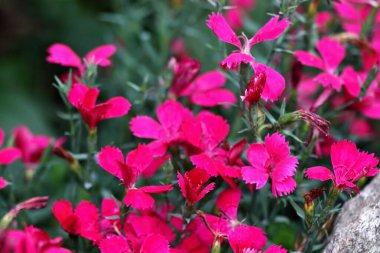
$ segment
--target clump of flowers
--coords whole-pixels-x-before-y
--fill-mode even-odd
[[[215,10],[202,17],[203,28],[211,38],[211,30],[221,42],[218,46],[208,43],[206,60],[197,51],[206,44],[197,31],[200,27],[182,28],[183,35],[154,31],[161,36],[157,45],[151,46],[148,25],[130,27],[144,27],[142,48],[133,48],[120,37],[117,45],[103,45],[92,50],[82,59],[65,44],[54,44],[48,48],[47,62],[72,68],[64,76],[56,77],[54,84],[67,110],[58,114],[63,120],[58,138],[36,134],[23,125],[14,128],[6,141],[4,131],[0,129],[0,175],[1,213],[5,214],[0,221],[0,252],[30,252],[57,253],[81,252],[127,253],[259,253],[312,252],[326,241],[326,228],[343,203],[340,194],[356,195],[370,179],[378,174],[378,159],[371,150],[371,137],[377,136],[374,120],[379,119],[380,83],[378,61],[380,57],[378,4],[371,1],[340,1],[319,12],[318,5],[321,1],[289,1],[271,9],[273,13],[251,38],[236,33],[234,29],[249,31],[261,26],[253,13],[260,2],[249,0],[232,0],[229,6],[222,6],[220,1],[208,1]],[[97,70],[112,65],[111,58],[117,51],[118,58],[129,62],[115,64],[115,83],[125,83],[116,91],[109,87],[103,88]],[[128,69],[129,63],[152,55],[153,75],[149,75],[150,64],[141,63],[132,71],[143,80],[141,84],[131,76],[121,74]],[[178,19],[176,13],[184,1],[172,1],[169,13],[173,20]],[[127,51],[141,51],[144,56],[138,59],[124,57]],[[151,22],[160,17],[147,12],[135,12]],[[199,45],[186,45],[189,34],[199,39]],[[332,168],[325,167],[323,157],[330,155]],[[62,237],[51,238],[45,231],[58,232]],[[44,209],[43,213],[33,218],[33,209]],[[41,219],[52,220],[48,227]],[[156,54],[154,48],[159,45],[161,52]],[[198,11],[187,15],[201,15]]]

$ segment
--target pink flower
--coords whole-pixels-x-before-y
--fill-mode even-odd
[[[236,98],[234,94],[230,91],[222,88],[225,83],[225,76],[219,71],[215,70],[213,71],[207,72],[197,77],[181,94],[181,96],[188,96],[190,101],[194,104],[205,107],[213,107],[220,104],[227,105],[236,103]]]
[[[209,18],[206,22],[208,27],[213,30],[216,36],[222,41],[233,45],[238,47],[239,51],[235,51],[225,59],[221,63],[222,67],[233,70],[237,70],[241,63],[245,63],[254,62],[254,58],[252,56],[250,52],[253,46],[264,41],[277,39],[283,32],[287,28],[290,23],[288,19],[284,19],[279,22],[279,16],[276,16],[270,19],[268,23],[263,26],[250,40],[242,34],[244,41],[244,45],[242,45],[238,36],[234,32],[228,24],[224,18],[221,13],[212,13]]]
[[[139,145],[137,149],[130,152],[127,156],[125,162],[121,150],[115,147],[107,146],[101,149],[101,151],[98,156],[99,164],[103,169],[120,179],[124,184],[127,191],[124,202],[127,206],[131,206],[136,209],[149,209],[154,207],[155,201],[149,194],[157,194],[166,192],[172,190],[172,185],[152,186],[145,186],[138,188],[134,187],[139,175],[153,163],[153,156],[149,148],[143,145]]]
[[[295,57],[304,65],[320,69],[324,72],[315,77],[313,81],[320,83],[327,88],[332,88],[340,92],[341,87],[343,83],[342,79],[337,75],[338,67],[344,58],[346,53],[345,49],[337,40],[331,39],[327,37],[324,37],[315,44],[322,58],[319,57],[306,51],[298,50],[295,53]]]
[[[176,96],[180,96],[194,80],[198,74],[201,68],[201,65],[199,61],[186,56],[185,56],[177,60],[173,58],[168,64],[173,64],[173,79],[170,88],[170,92]]]
[[[130,123],[130,128],[133,134],[138,137],[143,138],[152,139],[156,140],[149,145],[152,149],[155,149],[155,153],[163,155],[167,151],[168,146],[176,144],[183,141],[183,136],[181,128],[183,122],[188,119],[192,119],[192,115],[191,111],[184,107],[179,102],[172,100],[168,100],[162,104],[158,105],[157,112],[158,122],[152,118],[148,116],[138,116],[133,118]]]
[[[4,188],[8,185],[8,182],[2,177],[0,177],[0,190]]]
[[[26,165],[34,165],[40,162],[42,156],[46,149],[49,145],[50,141],[50,137],[43,135],[34,135],[30,131],[26,126],[19,126],[12,131],[14,138],[14,144],[15,148],[18,148],[21,152],[21,158]]]
[[[78,109],[84,120],[90,129],[95,129],[98,123],[104,119],[121,117],[127,114],[130,109],[131,105],[129,101],[125,98],[120,96],[112,98],[106,102],[95,105],[96,101],[99,95],[99,89],[95,88],[90,88],[83,84],[77,83],[71,87],[68,95],[68,99],[71,104]]]
[[[18,148],[10,147],[7,147],[0,149],[0,165],[7,165],[13,162],[17,159],[21,157],[22,154]],[[3,130],[1,128],[0,130],[0,147],[4,144],[5,134]]]
[[[170,62],[174,61],[174,75],[170,90],[171,94],[177,97],[188,96],[190,101],[194,104],[206,107],[212,107],[221,104],[232,104],[236,102],[236,99],[234,95],[231,91],[222,88],[225,83],[225,78],[223,74],[217,70],[213,71],[207,72],[197,77],[197,75],[201,67],[199,61],[186,57],[181,57],[178,62],[174,59]]]
[[[207,111],[203,111],[198,114],[194,120],[188,120],[183,123],[182,130],[186,141],[193,146],[198,149],[198,152],[190,157],[191,162],[197,167],[203,169],[211,176],[216,176],[221,175],[226,181],[227,177],[236,178],[240,177],[240,170],[233,167],[234,164],[230,164],[229,151],[228,151],[221,147],[222,142],[226,139],[229,131],[229,125],[225,119],[218,115],[213,114]]]
[[[193,205],[205,196],[209,192],[214,189],[215,183],[211,183],[204,187],[204,186],[209,179],[209,175],[203,170],[199,168],[196,168],[184,173],[184,176],[178,172],[177,173],[178,179],[178,183],[182,194],[189,203]]]
[[[242,37],[244,41],[244,45],[242,45],[240,40],[225,20],[221,13],[212,13],[206,23],[209,28],[213,30],[217,37],[222,41],[236,46],[239,50],[233,52],[220,63],[221,67],[231,70],[238,70],[241,63],[247,64],[250,63],[254,69],[255,72],[266,72],[267,80],[262,97],[265,100],[274,101],[278,99],[285,87],[285,80],[279,73],[265,65],[256,62],[250,51],[253,46],[264,41],[277,39],[284,31],[288,27],[290,23],[288,19],[279,20],[279,15],[272,18],[249,40],[243,33]]]
[[[230,6],[234,7],[234,8],[226,10],[226,19],[229,25],[234,29],[241,29],[243,26],[243,20],[244,14],[248,14],[250,10],[252,10],[255,4],[255,0],[231,0],[229,4]]]
[[[328,168],[321,166],[317,166],[309,168],[306,170],[305,174],[307,178],[323,181],[329,180],[333,180],[334,186],[340,190],[352,189],[357,192],[359,192],[358,187],[353,183],[363,177],[368,177],[376,175],[379,170],[377,167],[379,161],[373,154],[369,154],[366,152],[360,152],[357,148],[355,144],[346,140],[339,141],[331,146],[331,150],[330,152],[334,173],[331,172]]]
[[[247,152],[247,158],[251,165],[252,166],[246,166],[242,168],[242,176],[245,182],[249,184],[256,184],[256,188],[259,189],[263,187],[267,182],[270,177],[272,181],[272,192],[275,197],[290,194],[296,187],[296,183],[292,176],[294,176],[298,161],[296,157],[290,155],[289,143],[285,141],[285,137],[275,132],[274,134],[265,136],[265,144],[259,143],[255,143],[250,145]]]
[[[363,24],[367,19],[370,14],[372,8],[374,7],[367,5],[359,5],[357,4],[370,3],[370,1],[366,0],[360,1],[362,0],[357,0],[356,3],[351,3],[348,1],[342,1],[334,3],[334,7],[337,13],[342,20],[343,28],[348,32],[356,34],[360,34]],[[375,19],[375,27],[380,25],[380,15],[378,12]],[[350,2],[354,2],[353,0]]]
[[[65,231],[70,234],[75,235],[79,235],[95,242],[99,242],[102,237],[100,229],[99,216],[97,207],[88,201],[81,201],[78,205],[74,211],[71,203],[67,200],[58,200],[53,205],[52,212]]]
[[[102,253],[122,253],[126,252],[147,253],[170,253],[169,247],[169,243],[162,235],[156,234],[152,234],[146,237],[142,243],[140,249],[131,248],[129,243],[128,238],[124,237],[120,235],[116,235],[110,234],[107,238],[101,241],[99,248]]]
[[[242,225],[238,225],[229,233],[228,237],[228,241],[234,253],[259,253],[266,243],[267,239],[264,233],[261,229],[252,226]]]
[[[240,202],[241,196],[242,193],[240,188],[236,187],[237,188],[228,188],[220,193],[217,199],[215,204],[221,212],[223,217],[227,218],[230,222],[232,227],[237,224],[239,223],[237,219],[238,207]]]
[[[63,244],[63,238],[59,237],[52,239],[50,237],[46,232],[33,226],[29,226],[22,230],[6,230],[0,231],[0,244],[1,252],[6,253],[67,253],[71,253],[71,251],[67,249],[61,247]]]
[[[47,50],[49,54],[46,59],[49,63],[55,63],[63,66],[76,68],[79,72],[79,76],[81,76],[85,73],[87,66],[90,62],[94,64],[99,66],[104,67],[111,65],[111,61],[108,59],[116,52],[116,47],[113,45],[106,45],[100,46],[94,49],[88,53],[85,57],[83,63],[81,59],[71,48],[64,44],[56,43],[49,47]]]

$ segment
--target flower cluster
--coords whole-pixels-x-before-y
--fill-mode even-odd
[[[109,94],[97,81],[97,68],[111,66],[111,58],[116,52],[117,45],[103,45],[89,52],[83,60],[66,45],[57,43],[49,47],[47,61],[72,69],[54,83],[68,111],[64,116],[69,121],[66,136],[55,139],[44,135],[34,135],[25,125],[15,128],[9,141],[5,141],[5,133],[0,128],[0,163],[9,173],[8,165],[20,159],[24,165],[26,188],[31,190],[21,198],[16,197],[17,180],[5,173],[0,178],[0,191],[11,196],[6,199],[12,208],[0,221],[0,249],[6,252],[31,252],[60,253],[97,250],[103,253],[199,253],[231,251],[235,253],[284,253],[288,250],[307,252],[323,239],[322,231],[340,194],[346,190],[351,194],[359,192],[366,179],[377,174],[379,161],[374,154],[359,150],[361,137],[375,134],[368,119],[380,119],[380,84],[377,62],[380,58],[380,16],[374,11],[380,7],[371,1],[343,1],[333,3],[343,30],[342,34],[331,34],[328,25],[334,21],[330,13],[316,13],[317,1],[312,1],[307,11],[296,4],[272,17],[249,39],[243,32],[238,36],[233,29],[242,29],[246,18],[257,3],[253,1],[234,0],[229,3],[236,8],[226,10],[226,19],[220,11],[209,14],[205,24],[220,40],[237,48],[227,54],[225,58],[218,53],[221,70],[201,71],[201,61],[190,57],[182,44],[172,48],[175,54],[163,68],[165,74],[160,82],[156,98],[151,101],[140,100],[128,93],[112,97],[101,103],[96,102]],[[34,194],[45,170],[55,168],[49,161],[58,161],[53,156],[61,157],[71,185],[59,197],[53,196],[51,212],[67,236],[52,238],[42,230],[24,222],[21,230],[16,218],[22,210],[45,208],[49,199],[45,197],[30,198],[29,194]],[[296,213],[307,229],[298,233],[296,242],[288,243],[275,237],[277,223],[288,219],[288,214],[293,220]],[[265,64],[260,53],[252,50],[259,43],[275,43]],[[362,60],[359,68],[352,63],[347,64],[353,45],[359,50]],[[330,155],[333,171],[324,166],[315,166],[314,158]],[[124,125],[120,129],[101,121],[120,117]],[[309,19],[305,24],[293,17],[304,13]],[[306,33],[313,33],[302,44],[296,39]],[[324,181],[325,188],[310,189],[319,183],[309,180]],[[374,27],[371,31],[362,24],[367,18]],[[107,140],[107,134],[120,136],[120,140]],[[229,86],[230,79],[239,85],[239,90]],[[349,122],[349,129],[343,129],[339,122]],[[348,139],[357,136],[358,145]],[[147,90],[138,89],[144,97]],[[319,27],[308,27],[315,22]]]

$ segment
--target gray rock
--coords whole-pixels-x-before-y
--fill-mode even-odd
[[[378,175],[365,188],[361,193],[352,199],[345,203],[335,222],[334,228],[324,252],[329,253],[380,253],[380,175]]]

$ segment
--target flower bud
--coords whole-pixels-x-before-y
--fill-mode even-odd
[[[315,208],[314,199],[315,199],[321,196],[325,190],[324,188],[315,188],[317,189],[313,189],[308,193],[304,195],[304,201],[305,199],[304,207],[306,223],[309,228],[313,223],[314,219]]]
[[[39,209],[46,207],[49,197],[45,196],[37,196],[39,197],[34,197],[27,200],[18,204],[11,210],[5,215],[3,217],[0,222],[0,229],[7,228],[12,221],[18,214],[20,212],[24,210]]]
[[[191,83],[195,78],[200,70],[201,66],[200,62],[196,60],[192,59],[188,57],[182,57],[179,61],[175,63],[171,63],[171,65],[175,65],[173,67],[174,74],[170,89],[170,92],[177,96],[179,96]]]
[[[249,107],[253,104],[258,103],[261,97],[266,81],[266,76],[265,72],[259,72],[254,75],[249,82],[245,91],[245,93],[243,97],[242,95],[242,100],[246,102],[247,107]]]

